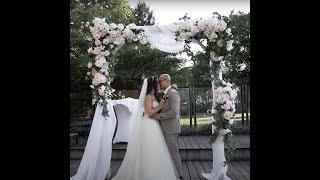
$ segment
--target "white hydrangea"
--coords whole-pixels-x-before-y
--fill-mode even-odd
[[[92,63],[90,61],[87,66],[89,69],[92,67]]]
[[[227,41],[227,51],[231,51],[233,48],[232,43],[233,45],[234,40],[229,40],[231,41]]]

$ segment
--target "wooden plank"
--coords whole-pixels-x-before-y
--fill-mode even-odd
[[[250,177],[250,176],[249,172],[244,169],[240,164],[239,162],[230,162],[235,166],[235,170],[236,169],[246,178],[244,179],[249,179]]]
[[[200,136],[200,138],[201,142],[205,145],[206,149],[212,149],[212,147],[210,143],[209,142],[209,137],[207,136]]]
[[[198,161],[194,161],[194,164],[197,171],[200,179],[202,180],[206,180],[202,175],[202,173],[206,172],[205,171],[200,162]]]
[[[199,176],[193,162],[191,161],[190,160],[187,164],[187,166],[189,170],[190,176],[192,180],[200,180]]]
[[[185,180],[191,180],[188,168],[187,166],[187,162],[186,161],[182,161],[182,173]]]
[[[236,172],[235,174],[236,171],[234,166],[230,164],[228,164],[228,166],[227,173],[226,173],[228,177],[230,177],[232,180],[241,180],[241,178],[239,179],[239,175],[238,177]]]
[[[192,147],[186,136],[182,136],[182,138],[185,144],[187,150],[188,149],[192,149]]]
[[[208,141],[208,137],[206,136],[195,136],[195,139],[198,144],[199,144],[201,150],[202,149],[208,149],[209,146]],[[204,141],[207,140],[207,142]]]
[[[243,180],[247,180],[247,179],[237,168],[233,162],[229,162],[230,171],[233,173],[236,178],[236,179]]]
[[[184,141],[183,142],[182,136],[178,136],[178,141],[179,149],[185,149],[186,147]]]
[[[201,136],[200,139],[201,137],[201,142],[205,145],[206,149],[212,149],[212,146],[209,141],[209,137],[207,136]]]
[[[195,140],[194,136],[188,136],[188,139],[191,144],[194,150],[195,149],[200,149],[200,146],[199,145]]]
[[[204,170],[206,173],[210,173],[211,171],[211,167],[208,161],[201,161],[201,165],[202,165]]]
[[[239,161],[240,165],[247,171],[250,173],[250,167],[248,163],[245,163],[250,161]]]

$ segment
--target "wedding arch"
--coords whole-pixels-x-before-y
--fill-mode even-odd
[[[111,98],[114,91],[110,85],[115,74],[114,67],[117,62],[116,54],[119,49],[127,43],[132,43],[136,44],[135,48],[139,48],[140,45],[149,43],[153,47],[165,52],[174,53],[182,52],[189,43],[193,42],[197,43],[204,49],[208,59],[211,76],[212,92],[212,134],[210,138],[212,142],[213,163],[211,173],[207,174],[201,174],[207,179],[213,180],[224,179],[230,179],[226,174],[228,168],[224,152],[225,142],[227,147],[231,147],[228,140],[231,135],[230,127],[233,123],[233,115],[235,111],[235,100],[237,96],[236,90],[232,89],[232,85],[223,81],[221,66],[223,65],[225,57],[232,48],[232,34],[226,23],[217,12],[213,14],[214,15],[206,20],[198,19],[191,19],[185,16],[181,22],[170,25],[156,26],[136,26],[134,23],[126,25],[105,22],[105,18],[95,18],[89,28],[94,41],[94,46],[89,48],[88,53],[93,57],[88,64],[89,74],[92,78],[92,83],[90,86],[93,91],[93,98],[92,103],[97,105],[92,125],[85,150],[77,173],[77,174],[70,179],[102,180],[106,177],[107,173],[110,169],[112,146],[112,140],[115,124],[110,119],[115,117],[112,106]]]

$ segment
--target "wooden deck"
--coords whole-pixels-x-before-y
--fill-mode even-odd
[[[179,149],[211,149],[212,147],[210,143],[209,144],[209,140],[208,136],[202,136],[196,135],[198,136],[180,136],[178,137],[179,145]],[[238,146],[237,144],[237,148],[250,148],[250,137],[246,135],[236,135],[233,137],[237,140]],[[79,137],[78,144],[76,145],[71,146],[70,149],[84,149],[86,144],[87,139],[83,137]],[[113,144],[113,149],[126,149],[127,143],[116,143],[118,144]]]
[[[185,179],[186,180],[202,180],[206,179],[201,176],[202,172],[210,173],[212,166],[212,162],[210,161],[182,161],[182,172]],[[232,180],[250,180],[250,161],[231,161],[228,166],[227,176],[228,175]],[[70,163],[70,176],[73,176],[76,172],[78,168],[80,161],[78,160],[71,160]],[[111,178],[115,175],[120,166],[122,161],[112,161],[111,164]]]

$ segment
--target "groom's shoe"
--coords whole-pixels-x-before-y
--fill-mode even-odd
[[[181,176],[180,175],[179,180],[184,180],[183,176]]]

